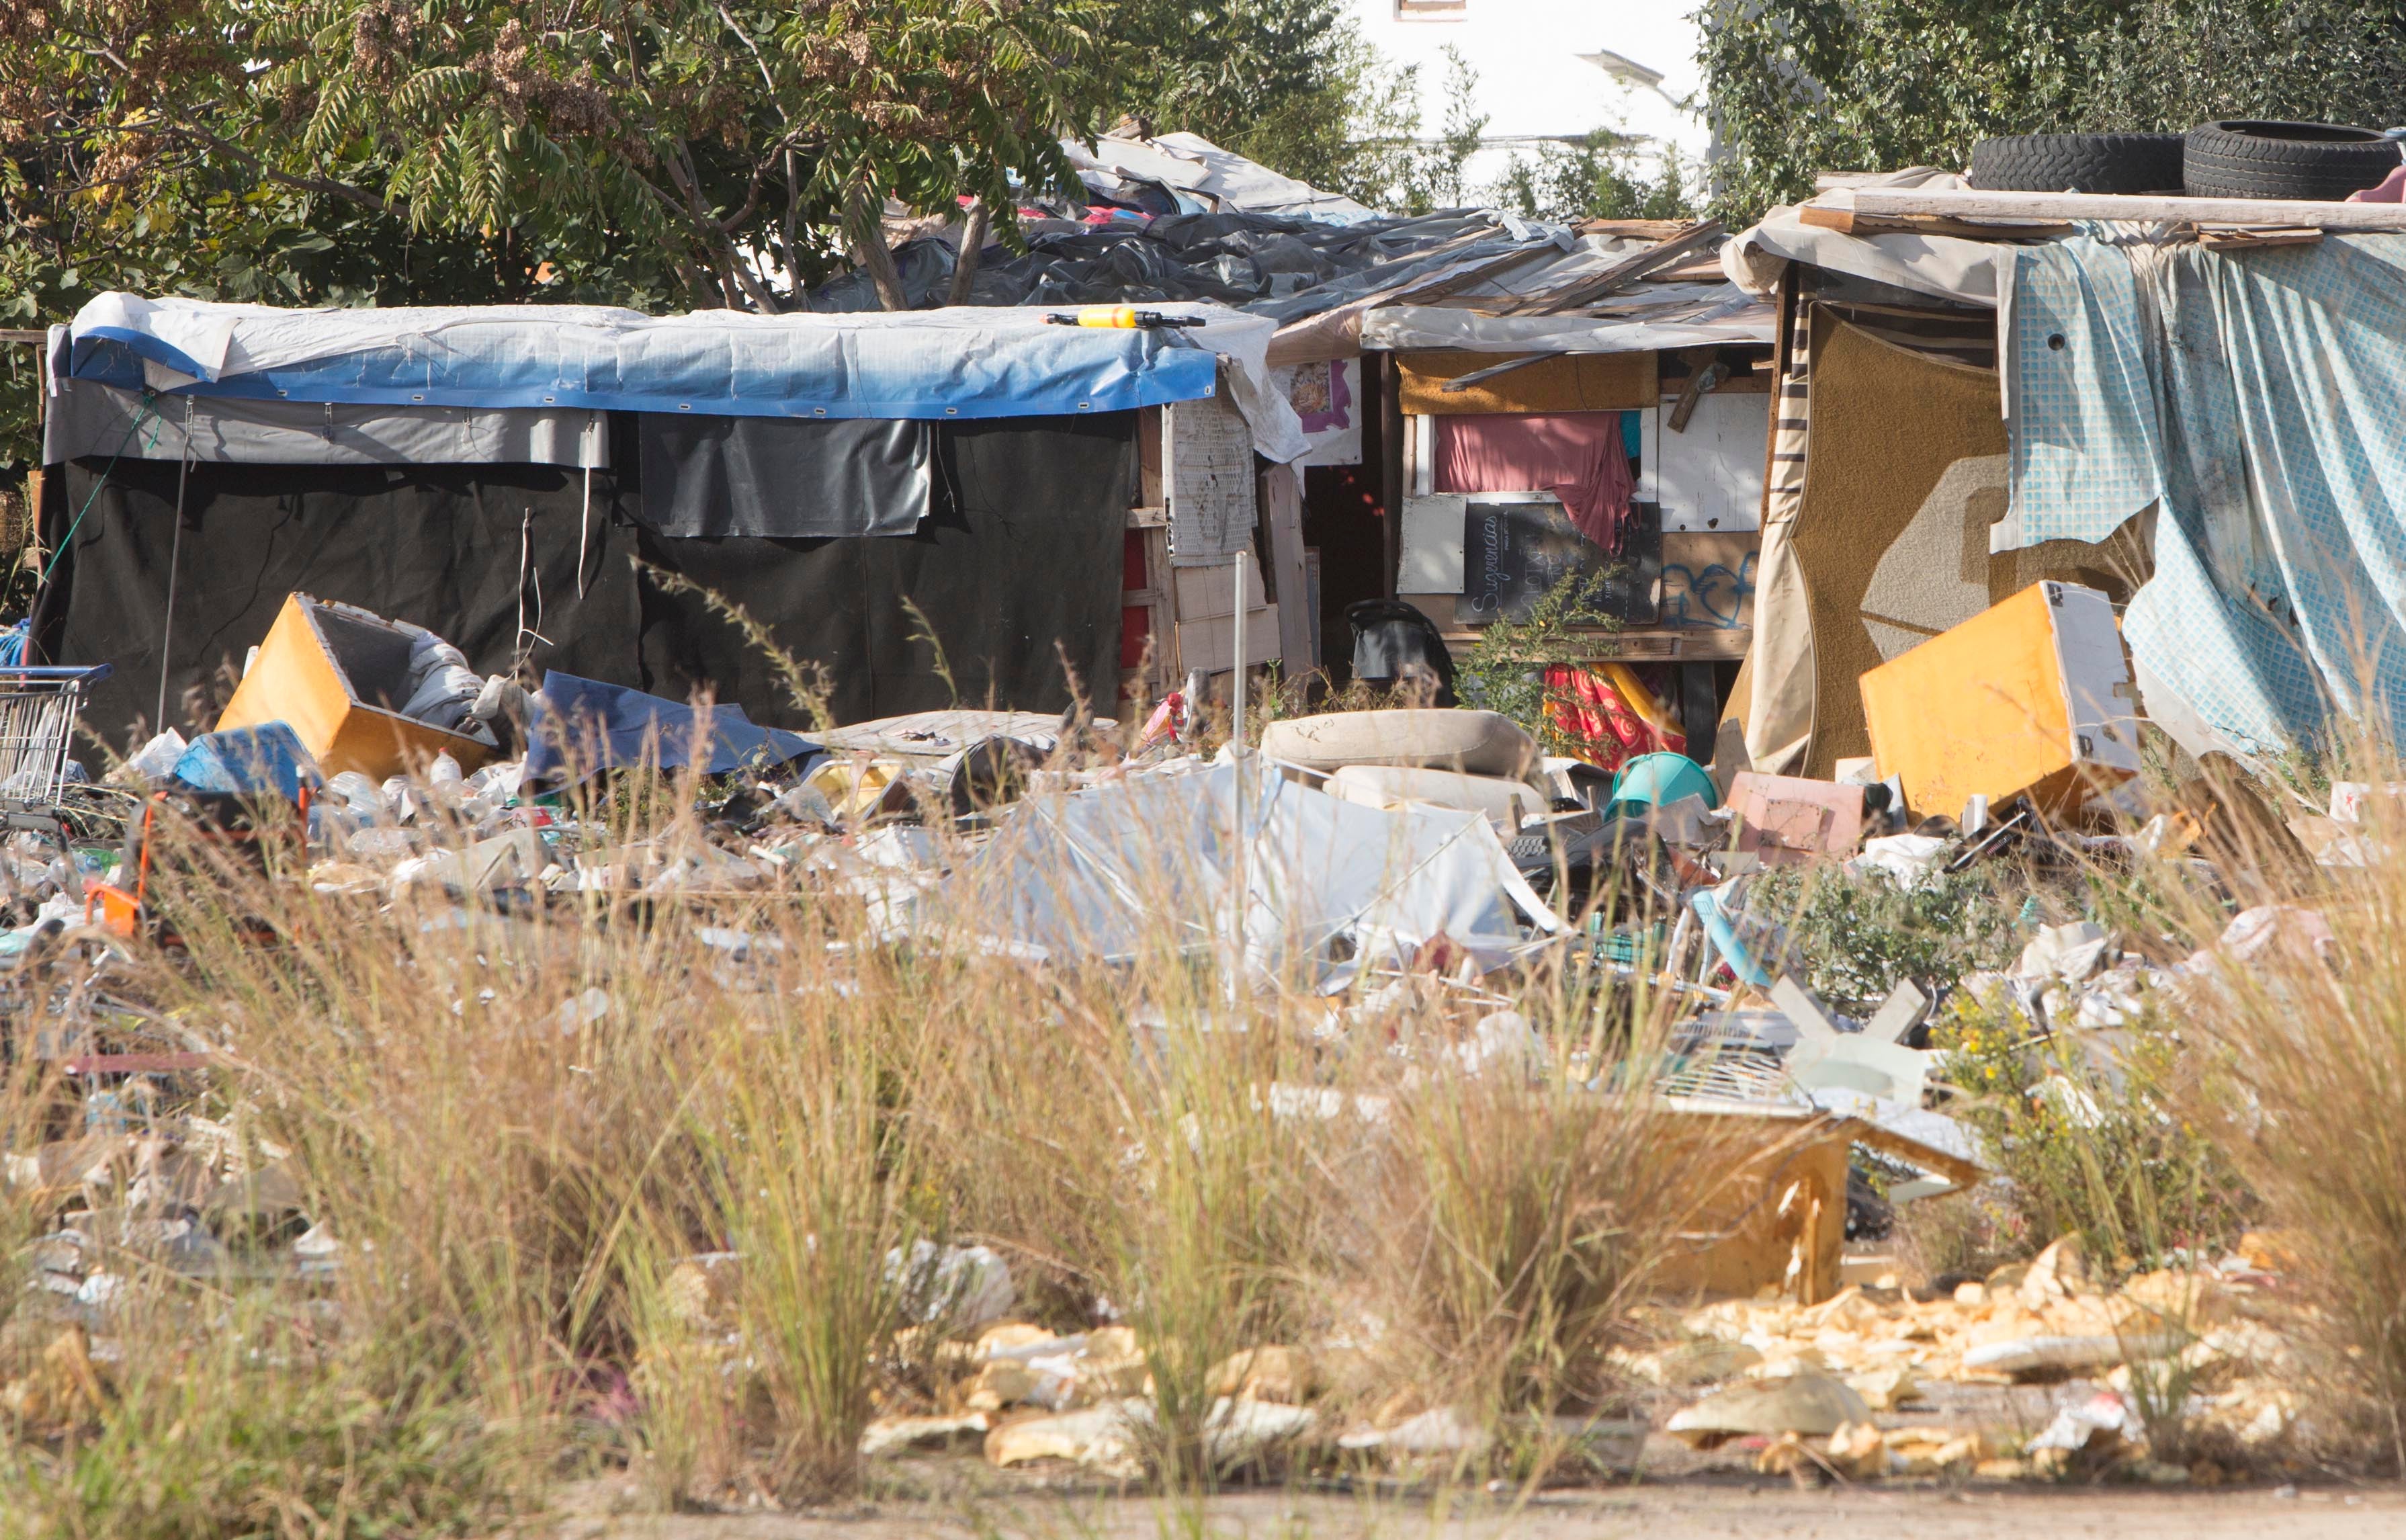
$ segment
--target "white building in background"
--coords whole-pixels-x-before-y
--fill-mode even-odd
[[[1656,146],[1676,146],[1691,169],[1704,161],[1711,139],[1703,119],[1696,12],[1705,0],[1355,0],[1362,35],[1394,65],[1417,65],[1422,136],[1439,134],[1447,119],[1450,47],[1478,74],[1472,103],[1486,118],[1484,148],[1466,173],[1474,186],[1494,179],[1515,148],[1529,156],[1543,140],[1576,140],[1603,126],[1643,136]]]

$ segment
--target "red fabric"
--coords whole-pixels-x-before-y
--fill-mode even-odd
[[[1441,493],[1550,491],[1562,499],[1566,515],[1583,536],[1608,552],[1618,553],[1634,487],[1619,411],[1558,414],[1440,416],[1436,419],[1434,488]]]
[[[1609,771],[1638,756],[1658,751],[1685,752],[1685,735],[1655,725],[1632,707],[1609,680],[1596,671],[1566,665],[1549,666],[1545,677],[1550,698],[1546,708],[1560,731],[1569,740],[1576,756]]]
[[[2406,195],[2406,165],[2401,165],[2399,169],[2391,171],[2385,179],[2374,187],[2349,194],[2344,201],[2351,203],[2370,203],[2397,204],[2401,202],[2401,195]]]

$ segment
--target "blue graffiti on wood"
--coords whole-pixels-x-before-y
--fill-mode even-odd
[[[1699,568],[1666,562],[1661,570],[1660,624],[1666,627],[1691,627],[1731,629],[1746,625],[1747,605],[1754,591],[1759,550],[1748,550],[1735,568],[1715,561]]]

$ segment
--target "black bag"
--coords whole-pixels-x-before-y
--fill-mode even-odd
[[[1435,680],[1436,689],[1432,704],[1440,708],[1455,706],[1453,664],[1444,640],[1433,622],[1414,606],[1397,600],[1371,600],[1351,604],[1345,614],[1354,638],[1352,671],[1355,680],[1377,686],[1398,687],[1415,680]]]

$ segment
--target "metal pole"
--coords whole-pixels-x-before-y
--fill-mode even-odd
[[[163,626],[157,714],[151,729],[154,734],[167,730],[165,713],[169,685],[177,582],[180,562],[180,546],[187,483],[193,458],[192,439],[192,398],[188,397],[185,417],[185,452],[180,462],[171,543],[171,558]]]
[[[1237,756],[1241,757],[1246,745],[1246,628],[1247,609],[1246,576],[1248,553],[1240,549],[1233,562],[1235,598],[1233,625],[1234,677],[1232,684],[1233,719],[1231,741]]]
[[[1234,1007],[1241,996],[1245,954],[1245,916],[1247,894],[1245,794],[1249,770],[1245,762],[1247,672],[1246,667],[1247,551],[1239,549],[1233,561],[1233,651],[1231,756],[1236,773],[1234,798],[1234,838],[1231,854],[1231,953],[1229,969],[1230,1006]]]

